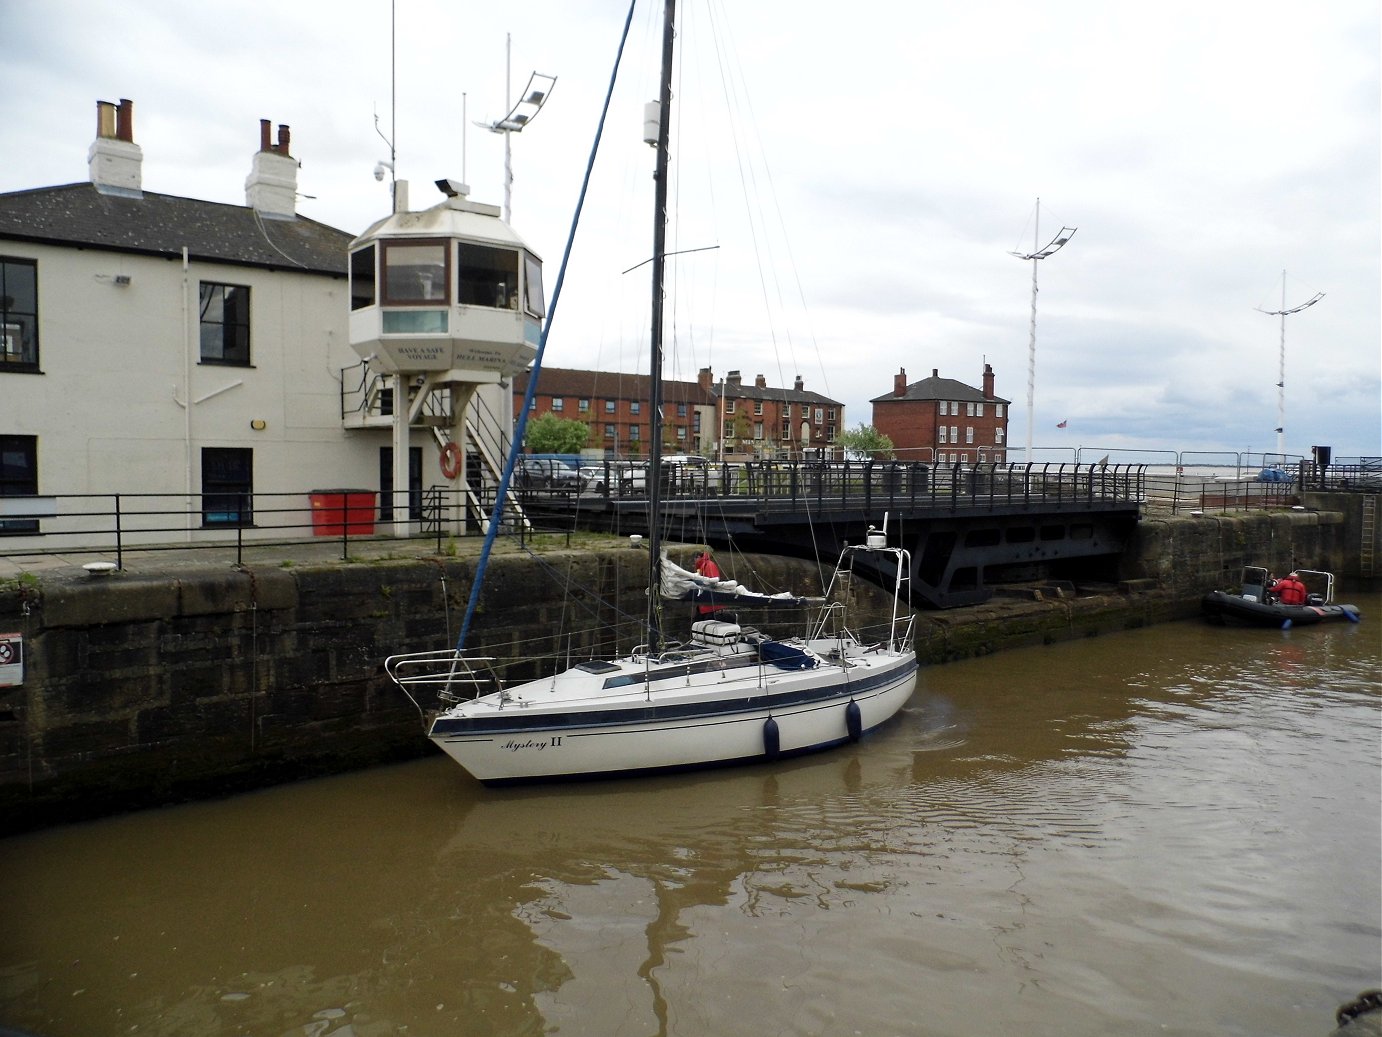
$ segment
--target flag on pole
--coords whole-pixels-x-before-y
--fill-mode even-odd
[[[1068,419],[1064,420],[1056,425],[1057,428],[1062,429],[1066,428],[1068,424]]]

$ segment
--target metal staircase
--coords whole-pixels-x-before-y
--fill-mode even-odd
[[[499,484],[509,447],[505,432],[507,426],[479,394],[471,396],[465,419],[465,442],[460,445],[467,457],[467,477],[460,487],[466,516],[482,526],[490,519],[484,490],[493,491]],[[372,371],[364,361],[341,371],[341,410],[343,426],[348,429],[387,429],[392,427],[394,402],[390,376]],[[430,384],[425,377],[419,376],[408,385],[409,427],[429,429],[440,451],[451,441],[454,424],[449,383]],[[506,515],[525,529],[534,528],[511,485],[507,495]],[[472,465],[478,461],[478,472]]]

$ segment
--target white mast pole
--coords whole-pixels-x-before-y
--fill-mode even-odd
[[[1280,326],[1278,400],[1277,452],[1283,461],[1286,447],[1285,422],[1285,401],[1286,327],[1286,270],[1283,268],[1282,281],[1282,308]]]
[[[511,130],[506,128],[504,132],[504,196],[503,221],[508,224],[511,218],[511,190],[512,182],[511,151]],[[506,74],[505,111],[512,111],[511,94],[511,34],[506,33]]]
[[[1032,461],[1034,419],[1034,391],[1036,360],[1036,324],[1038,281],[1038,267],[1039,257],[1035,254],[1040,251],[1039,234],[1039,222],[1040,200],[1038,196],[1036,203],[1034,226],[1034,242],[1032,262],[1032,287],[1030,321],[1027,394],[1026,461],[1029,465]]]

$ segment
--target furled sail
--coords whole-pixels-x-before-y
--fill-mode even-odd
[[[798,608],[818,604],[821,599],[797,596],[787,592],[769,595],[755,592],[733,580],[702,575],[678,566],[663,553],[661,557],[661,595],[663,599],[703,605],[725,605],[743,608]]]

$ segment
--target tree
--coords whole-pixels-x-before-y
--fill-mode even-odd
[[[861,422],[856,428],[841,433],[838,438],[838,443],[850,454],[882,460],[894,459],[895,455],[893,442],[888,436],[880,432],[873,425],[865,425]]]
[[[534,453],[576,454],[580,452],[588,440],[590,429],[584,422],[559,418],[551,412],[546,412],[528,422],[525,435],[525,442]]]

